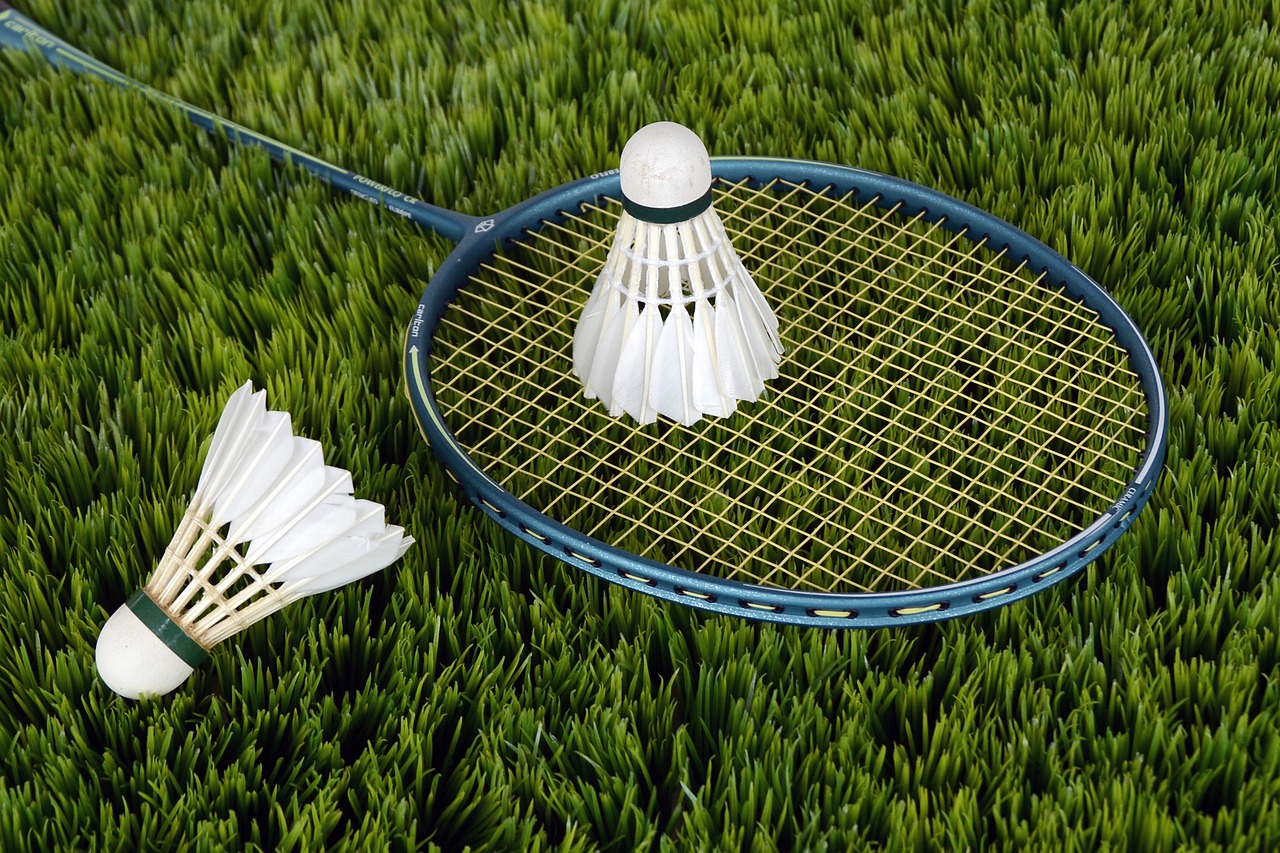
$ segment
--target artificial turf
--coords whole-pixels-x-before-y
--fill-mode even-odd
[[[692,126],[715,154],[771,154],[848,163],[913,179],[993,211],[1064,252],[1119,299],[1151,341],[1170,391],[1170,461],[1153,499],[1128,535],[1083,574],[1028,600],[972,619],[916,628],[838,633],[763,626],[695,612],[602,584],[513,540],[466,503],[432,460],[400,389],[403,328],[449,243],[251,152],[231,149],[139,96],[52,70],[36,57],[0,54],[0,848],[492,849],[760,848],[1266,850],[1280,848],[1280,232],[1275,224],[1280,137],[1280,9],[1275,2],[669,2],[128,2],[21,1],[20,11],[109,64],[177,96],[416,196],[473,214],[499,209],[571,178],[613,167],[624,140],[643,123],[665,117]],[[146,577],[180,515],[222,400],[248,378],[269,396],[419,542],[384,575],[292,606],[227,643],[173,696],[131,704],[112,695],[93,672],[93,644],[104,619]]]

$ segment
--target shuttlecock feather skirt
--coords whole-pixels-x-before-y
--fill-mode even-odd
[[[322,445],[294,434],[288,413],[265,410],[265,395],[246,385],[230,398],[215,432],[195,494],[170,544],[144,590],[193,640],[208,648],[298,598],[332,589],[381,569],[399,557],[411,542],[401,528],[387,525],[381,504],[355,498],[351,472],[324,464]]]
[[[729,417],[740,402],[759,399],[767,381],[776,377],[782,352],[776,317],[737,255],[717,214],[709,207],[691,219],[676,223],[649,223],[624,211],[618,223],[615,241],[574,331],[574,368],[588,398],[598,398],[615,417],[625,413],[644,425],[655,421],[659,414],[688,426],[704,416]]]
[[[128,697],[166,692],[178,685],[216,644],[299,598],[332,589],[380,570],[398,559],[413,541],[400,527],[387,524],[381,504],[355,498],[351,473],[325,464],[320,443],[294,435],[288,413],[266,410],[265,395],[246,383],[228,401],[213,437],[195,493],[157,567],[143,588],[111,616],[100,635],[97,650],[98,669],[111,688]]]

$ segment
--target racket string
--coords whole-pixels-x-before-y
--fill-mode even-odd
[[[721,189],[718,207],[758,278],[776,286],[767,293],[786,321],[792,364],[760,403],[686,434],[660,425],[645,430],[607,417],[563,374],[574,321],[612,239],[615,204],[583,210],[583,216],[530,233],[518,250],[493,259],[446,313],[433,350],[432,373],[438,399],[461,444],[518,498],[588,535],[667,562],[727,577],[799,588],[876,591],[946,582],[1011,565],[1087,517],[1062,500],[1044,502],[1042,492],[1058,490],[1083,503],[1110,503],[1091,477],[1123,484],[1130,459],[1103,455],[1117,432],[1144,434],[1134,414],[1141,407],[1134,377],[1109,371],[1116,347],[1038,277],[978,243],[890,210],[855,205],[791,184],[763,192],[732,186]],[[1088,342],[1069,366],[1104,392],[1085,393],[1058,378],[1069,344]],[[928,317],[944,317],[962,331],[941,334]],[[925,384],[913,371],[922,364],[933,374]],[[988,458],[964,453],[977,440]],[[937,540],[962,539],[959,550]],[[998,385],[982,378],[1003,373]]]

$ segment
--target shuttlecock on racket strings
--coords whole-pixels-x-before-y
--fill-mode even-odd
[[[354,497],[351,473],[325,464],[320,443],[294,435],[289,414],[266,409],[265,391],[255,392],[248,382],[230,396],[215,430],[196,490],[172,540],[147,583],[111,615],[97,639],[96,662],[100,676],[111,689],[127,698],[167,693],[182,683],[215,645],[297,599],[330,590],[385,568],[399,558],[414,540],[399,527],[386,525],[382,505]]]
[[[615,417],[625,413],[645,425],[661,414],[688,426],[704,415],[729,417],[740,402],[758,400],[767,381],[776,377],[782,352],[777,318],[735,251],[712,203],[710,160],[705,146],[691,130],[668,121],[642,127],[625,145],[619,164],[623,206],[612,247],[574,330],[573,366],[588,399],[598,398]]]

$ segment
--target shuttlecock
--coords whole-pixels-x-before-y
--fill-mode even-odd
[[[101,631],[95,652],[99,675],[112,690],[128,698],[167,693],[182,683],[216,644],[301,597],[329,590],[381,570],[399,558],[413,541],[400,527],[386,525],[382,505],[354,498],[350,472],[324,464],[320,443],[294,435],[288,413],[266,410],[265,391],[255,392],[248,382],[231,395],[215,430],[195,493],[169,545],[147,583],[114,612]]]
[[[722,223],[712,207],[710,160],[705,146],[693,132],[676,123],[660,122],[643,127],[625,144],[619,166],[624,210],[618,222],[613,245],[574,331],[574,368],[588,398],[598,398],[614,417],[626,413],[641,423],[651,423],[660,414],[687,425],[706,415],[728,417],[740,401],[755,401],[764,390],[765,382],[777,376],[782,351],[776,317],[734,250]]]

